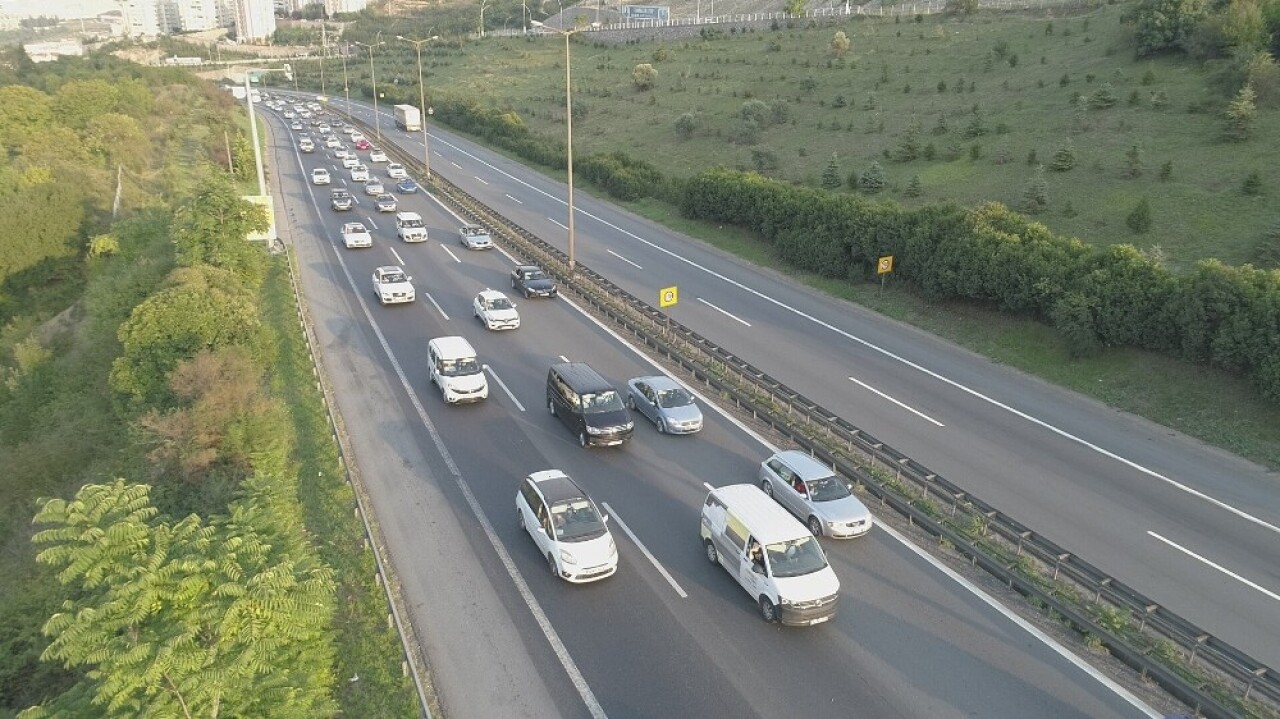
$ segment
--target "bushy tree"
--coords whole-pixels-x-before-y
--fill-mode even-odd
[[[1144,197],[1137,204],[1126,218],[1126,224],[1134,234],[1143,234],[1149,231],[1152,225],[1152,210],[1148,199]]]
[[[1205,0],[1142,0],[1135,9],[1134,18],[1136,27],[1135,36],[1138,55],[1143,56],[1174,49],[1180,49],[1195,27],[1207,15],[1207,4]]]
[[[674,125],[677,134],[683,139],[689,139],[701,126],[702,122],[700,113],[692,112],[685,112],[676,118]]]
[[[740,107],[738,113],[738,117],[754,121],[758,127],[763,128],[768,127],[771,123],[774,113],[773,108],[766,102],[756,99],[751,99],[744,102]]]
[[[841,179],[836,153],[833,152],[822,175],[821,186],[829,190],[834,190],[840,188],[843,183]]]
[[[1113,85],[1108,82],[1104,82],[1089,96],[1087,103],[1091,109],[1106,109],[1114,106],[1117,101]]]
[[[840,58],[849,52],[851,46],[851,42],[844,31],[837,31],[830,43],[830,52],[835,57]]]
[[[632,76],[633,84],[638,91],[647,91],[653,89],[656,83],[658,76],[658,71],[654,68],[652,64],[642,63],[635,66]]]
[[[803,14],[807,0],[787,0],[785,6],[785,12],[791,15],[799,15]]]
[[[760,135],[760,126],[755,120],[741,117],[735,117],[730,120],[727,136],[730,143],[740,145],[752,145],[758,143]]]
[[[1262,194],[1263,189],[1263,185],[1260,173],[1255,170],[1249,173],[1245,178],[1242,184],[1242,193],[1248,196],[1258,196]]]
[[[1255,92],[1251,86],[1245,85],[1237,94],[1235,98],[1228,106],[1224,114],[1225,124],[1225,135],[1230,141],[1243,142],[1250,137],[1257,112],[1255,101]]]
[[[197,187],[193,197],[175,212],[173,232],[178,264],[186,266],[206,264],[230,271],[250,286],[257,287],[265,276],[267,259],[262,247],[246,240],[248,234],[267,229],[267,218],[263,208],[241,199],[227,178],[220,174],[210,174]]]

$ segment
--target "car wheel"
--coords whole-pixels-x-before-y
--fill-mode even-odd
[[[546,558],[550,572],[553,577],[559,577],[559,572],[555,562],[553,554],[549,552],[546,556]]]
[[[531,297],[531,293],[530,289],[526,288],[523,293],[525,299],[530,299]]]
[[[587,438],[585,432],[579,432],[578,436],[578,440],[581,447],[586,448],[587,446]]]
[[[525,524],[523,520],[523,513],[518,507],[516,510],[517,516],[517,520],[518,526],[520,530],[525,531],[526,529]]]
[[[512,278],[510,282],[511,288],[514,291],[517,287],[516,281]]]
[[[762,619],[767,623],[773,623],[777,621],[777,611],[775,606],[768,597],[762,595],[759,600],[759,607]]]
[[[762,488],[766,495],[772,498],[774,494],[774,491],[771,482],[766,479],[762,481]]]
[[[553,417],[557,416],[557,411],[554,403],[552,399],[548,398],[547,403],[547,407],[549,412]]]
[[[711,540],[704,540],[705,557],[713,564],[718,564],[718,553],[714,545]]]
[[[657,420],[656,425],[657,430],[660,434],[664,434],[668,431],[665,424],[665,420],[661,418]]]
[[[816,537],[822,537],[822,525],[816,516],[810,516],[807,521],[807,525],[810,532]]]

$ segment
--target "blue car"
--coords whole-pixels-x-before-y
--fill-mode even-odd
[[[419,188],[415,181],[409,178],[406,178],[399,181],[395,186],[398,192],[405,194],[412,194],[418,192]]]

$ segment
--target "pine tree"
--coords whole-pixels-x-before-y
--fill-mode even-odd
[[[1126,224],[1134,234],[1143,234],[1150,230],[1152,223],[1152,211],[1148,199],[1144,197],[1138,203],[1130,214],[1126,217]]]
[[[1047,184],[1045,179],[1043,166],[1038,166],[1034,174],[1024,189],[1022,198],[1024,211],[1030,214],[1037,214],[1045,210],[1049,203]]]
[[[921,149],[919,144],[921,131],[920,122],[913,116],[904,132],[893,156],[900,162],[906,162],[914,160],[919,157]]]
[[[1069,140],[1055,151],[1050,167],[1055,171],[1062,172],[1071,170],[1075,166],[1076,158],[1074,147]]]
[[[874,194],[878,193],[884,189],[886,182],[882,167],[878,162],[873,161],[867,170],[862,173],[859,177],[858,184],[861,191],[867,194]]]
[[[832,153],[831,157],[823,173],[821,183],[823,187],[829,190],[834,190],[840,188],[843,183],[840,176],[836,153]]]
[[[919,197],[922,193],[922,185],[918,175],[913,175],[904,191],[905,196],[913,198]]]
[[[1173,166],[1172,160],[1167,160],[1161,167],[1159,178],[1162,181],[1166,181],[1170,180],[1172,176]]]
[[[1262,194],[1262,180],[1261,175],[1256,170],[1247,175],[1242,184],[1242,193],[1248,196],[1258,196]]]
[[[1256,117],[1256,93],[1251,85],[1245,85],[1230,104],[1225,112],[1225,118],[1226,122],[1225,133],[1228,139],[1239,142],[1247,140],[1251,133],[1253,124]]]
[[[1144,171],[1140,146],[1135,143],[1126,152],[1126,168],[1125,173],[1127,177],[1134,178],[1140,177]]]

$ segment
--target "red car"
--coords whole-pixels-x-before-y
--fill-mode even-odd
[[[361,139],[355,143],[356,149],[364,151],[370,149],[373,145],[366,139]]]

